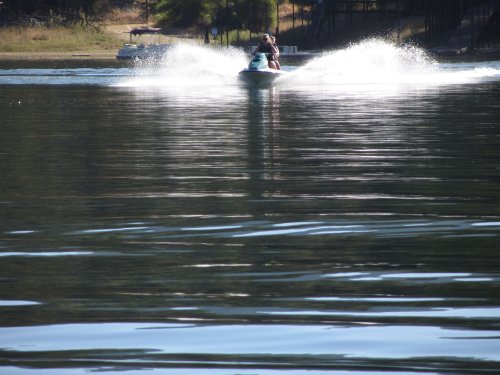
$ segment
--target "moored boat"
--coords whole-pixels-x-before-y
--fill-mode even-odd
[[[159,35],[162,29],[158,28],[144,27],[137,27],[132,29],[130,27],[128,32],[130,35],[130,43],[125,44],[118,52],[116,56],[117,59],[147,59],[151,58],[158,59],[163,57],[163,56],[171,45],[167,44],[154,43],[150,44],[132,44],[132,36],[151,35]]]
[[[116,56],[117,59],[143,59],[154,58],[158,59],[162,57],[167,51],[171,46],[170,44],[152,44],[148,45],[140,44],[125,44],[118,52]]]

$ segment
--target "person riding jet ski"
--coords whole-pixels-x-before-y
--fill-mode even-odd
[[[256,48],[252,53],[252,56],[259,52],[266,53],[269,68],[278,70],[280,69],[278,61],[279,51],[276,45],[271,43],[270,35],[264,33],[261,40]]]

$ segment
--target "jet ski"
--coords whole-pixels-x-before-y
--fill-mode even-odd
[[[270,84],[277,78],[284,75],[286,73],[281,70],[272,69],[268,67],[268,61],[265,53],[260,52],[255,54],[254,58],[249,63],[248,67],[239,72],[239,78],[243,81],[247,83],[254,84]]]

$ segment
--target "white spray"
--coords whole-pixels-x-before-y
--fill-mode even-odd
[[[440,64],[422,49],[414,46],[401,46],[379,39],[369,39],[341,50],[326,52],[299,67],[284,67],[291,72],[277,84],[283,89],[291,88],[298,89],[306,87],[313,90],[317,87],[339,90],[391,89],[406,85],[425,87],[447,84],[458,84],[475,82],[485,79],[500,79],[500,62],[492,63],[456,64]],[[240,49],[183,44],[172,47],[160,61],[137,64],[135,77],[121,83],[120,86],[174,88],[189,89],[195,87],[220,87],[225,85],[238,86],[238,72],[247,66],[250,57]]]
[[[189,44],[178,44],[169,49],[160,61],[153,61],[139,62],[137,65],[138,77],[121,84],[125,86],[148,87],[182,87],[186,88],[200,86],[206,86],[230,84],[236,83],[238,72],[248,64],[248,59],[242,50],[234,48],[212,47]]]

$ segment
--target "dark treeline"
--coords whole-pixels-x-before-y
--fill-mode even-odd
[[[62,23],[73,23],[103,17],[111,8],[135,6],[149,15],[154,15],[157,23],[162,26],[183,27],[197,27],[218,26],[227,29],[243,29],[259,31],[271,27],[276,24],[277,15],[276,8],[278,4],[290,3],[295,0],[0,0],[0,22],[13,24],[23,22],[28,19],[43,23],[57,22]],[[308,4],[315,0],[296,0],[295,3]]]
[[[89,14],[93,14],[109,4],[109,1],[103,0],[3,0],[2,9],[2,13],[19,16],[26,15],[43,15],[52,12],[65,15],[75,12],[83,12]]]
[[[291,43],[303,43],[309,45],[327,44],[342,41],[342,32],[351,40],[354,36],[352,30],[357,29],[363,31],[367,28],[367,20],[375,20],[384,28],[397,24],[398,31],[403,24],[401,17],[420,17],[422,25],[419,29],[425,29],[425,35],[415,35],[420,40],[428,40],[440,37],[449,32],[458,32],[458,46],[471,45],[482,40],[490,44],[500,42],[500,0],[0,0],[0,25],[38,25],[53,26],[78,24],[88,26],[102,25],[107,13],[116,8],[131,8],[138,9],[144,13],[146,21],[149,15],[153,15],[157,25],[162,27],[197,28],[202,30],[217,29],[219,33],[235,30],[248,30],[252,33],[266,31],[279,33],[278,9],[287,4],[293,8],[293,23]],[[280,33],[280,38],[286,41],[286,34]]]
[[[185,0],[181,1],[177,0],[158,0],[155,7],[158,23],[170,26],[182,27],[197,26],[222,26],[233,31],[237,29],[244,30],[259,31],[267,29],[276,24],[277,17],[276,12],[277,5],[292,2],[292,0]],[[314,0],[305,0],[301,3],[308,4]]]
[[[129,4],[133,4],[134,0],[123,0],[119,2],[108,0],[0,0],[0,19],[5,23],[15,24],[24,22],[28,19],[47,24],[55,23],[60,24],[81,23],[99,19],[114,6],[118,3],[124,5]]]

